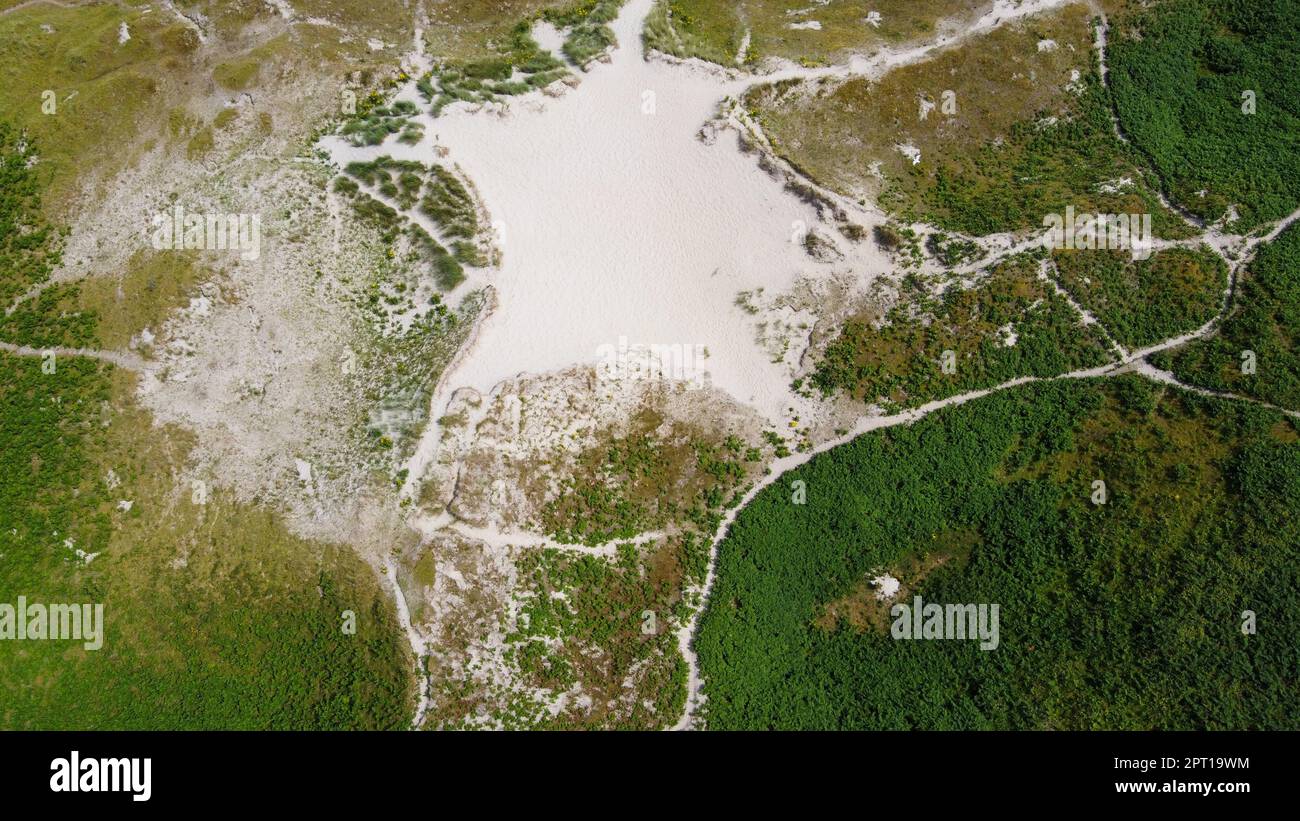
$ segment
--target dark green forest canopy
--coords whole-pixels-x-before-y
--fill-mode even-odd
[[[1159,173],[1173,201],[1212,222],[1235,205],[1242,219],[1232,228],[1240,232],[1282,217],[1300,206],[1300,71],[1300,0],[1167,0],[1113,19],[1109,48],[1110,80],[1120,125]],[[1248,94],[1253,95],[1254,113],[1245,111]]]
[[[717,580],[697,640],[710,728],[1294,728],[1300,620],[1300,447],[1293,423],[1254,404],[1204,399],[1130,376],[1108,381],[1067,381],[1026,386],[933,414],[916,424],[865,435],[782,477],[743,511],[720,548]],[[899,576],[908,600],[915,591],[934,603],[1000,603],[1000,647],[985,653],[972,641],[896,641],[871,613],[875,600],[860,601],[866,581],[881,571]],[[1258,635],[1242,635],[1242,611],[1256,612]],[[807,504],[792,504],[791,481],[806,481]],[[1106,504],[1093,504],[1093,481],[1107,484]]]

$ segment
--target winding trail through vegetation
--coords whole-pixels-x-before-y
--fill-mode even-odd
[[[385,578],[392,590],[399,623],[405,633],[413,651],[416,667],[414,673],[418,683],[418,702],[412,722],[411,729],[419,729],[431,704],[429,676],[425,672],[425,659],[428,653],[425,639],[413,624],[405,595],[398,580],[394,563],[391,556],[384,559]]]
[[[1226,234],[1220,226],[1205,226],[1179,207],[1164,203],[1200,232],[1193,239],[1163,243],[1158,247],[1208,245],[1228,264],[1228,284],[1219,313],[1199,328],[1134,352],[1115,345],[1116,359],[1103,365],[1048,377],[1021,377],[993,386],[948,397],[897,413],[861,417],[848,432],[799,453],[772,461],[769,471],[722,518],[712,536],[705,579],[699,590],[701,604],[677,633],[678,645],[688,667],[687,702],[675,729],[695,728],[703,698],[699,664],[692,644],[716,576],[719,546],[738,516],[756,496],[814,457],[870,432],[913,423],[937,411],[1030,383],[1067,379],[1089,379],[1131,373],[1202,395],[1252,402],[1299,419],[1300,412],[1247,397],[1190,386],[1146,361],[1147,357],[1213,335],[1233,305],[1238,277],[1261,247],[1300,219],[1300,209],[1274,224],[1270,230],[1247,236]],[[868,57],[854,56],[845,63],[818,69],[791,68],[764,75],[746,75],[740,83],[731,78],[719,82],[721,123],[750,138],[772,166],[818,195],[826,206],[842,214],[856,214],[871,222],[883,215],[819,184],[779,157],[757,123],[750,119],[739,102],[745,92],[757,86],[788,80],[845,79],[858,76],[878,77],[894,69],[928,59],[937,52],[1021,18],[1066,5],[1073,0],[1027,0],[1018,6],[1003,2],[961,34],[901,50],[884,49]],[[597,546],[560,544],[541,535],[475,527],[446,515],[412,520],[424,534],[442,529],[495,546],[543,547],[612,557],[618,544],[652,542],[666,535],[655,531]],[[391,557],[383,561],[384,577],[393,592],[398,618],[416,657],[419,699],[412,726],[420,727],[430,707],[430,680],[421,672],[428,649],[425,639],[415,627]],[[0,351],[23,357],[91,357],[138,373],[156,370],[158,366],[133,352],[60,347],[42,348],[0,342]],[[1042,244],[1042,237],[1009,234],[975,238],[991,257],[952,270],[957,273],[990,267],[999,261]],[[1095,40],[1103,82],[1107,82],[1106,47],[1109,22],[1100,11]],[[412,467],[426,467],[438,442],[426,432],[426,447],[411,459]],[[1074,300],[1067,300],[1084,324],[1095,324],[1113,341],[1105,326]],[[69,8],[78,4],[48,0],[27,0],[0,13],[5,14],[40,3]],[[435,408],[451,394],[449,384],[439,384],[432,403]],[[1117,138],[1128,142],[1113,111],[1112,118]],[[1059,290],[1057,279],[1047,269],[1042,274]],[[472,339],[456,358],[475,347]],[[406,491],[419,473],[413,470]],[[180,14],[170,2],[163,6]],[[599,65],[595,71],[613,70]],[[645,3],[637,9],[644,16]]]
[[[1228,265],[1229,277],[1219,312],[1199,328],[1133,352],[1123,349],[1106,326],[1070,297],[1066,300],[1085,324],[1095,324],[1111,343],[1119,359],[1104,365],[1048,377],[1021,377],[993,386],[937,400],[897,414],[863,417],[850,432],[822,443],[808,451],[773,461],[770,472],[752,488],[724,515],[711,540],[706,577],[701,590],[701,602],[688,623],[678,630],[678,646],[688,665],[687,700],[682,714],[672,730],[702,728],[696,717],[705,700],[698,660],[692,645],[715,580],[719,547],[738,516],[758,494],[819,454],[845,444],[866,433],[915,422],[935,412],[1025,384],[1066,379],[1090,379],[1131,373],[1203,396],[1254,403],[1300,420],[1300,412],[1239,394],[1215,391],[1187,384],[1146,361],[1149,356],[1213,335],[1233,307],[1238,277],[1262,247],[1300,219],[1300,208],[1276,223],[1267,231],[1244,236],[1225,233],[1221,225],[1207,226],[1184,209],[1169,202],[1161,192],[1161,203],[1201,232],[1188,240],[1156,242],[1156,248],[1209,246]],[[860,205],[818,184],[778,156],[762,131],[735,100],[727,113],[730,123],[752,135],[769,161],[777,163],[785,172],[847,211],[863,211]],[[1017,241],[999,237],[973,238],[989,251],[989,241],[995,239],[1005,246],[990,258],[967,266],[973,269],[991,267],[1003,259],[1044,243],[1041,237]],[[1106,46],[1109,22],[1099,8],[1095,43],[1102,80],[1107,83]],[[919,60],[952,43],[944,40],[908,51],[916,58],[897,63],[887,59],[883,63],[891,68]],[[791,77],[851,76],[860,72],[847,65],[833,69],[784,73]],[[1118,139],[1129,143],[1113,110],[1110,115]],[[1033,5],[1033,13],[1064,4],[1049,2]],[[1063,291],[1057,279],[1044,270],[1044,274],[1058,291]]]
[[[53,353],[56,361],[60,357],[82,357],[98,359],[135,372],[143,372],[155,369],[156,365],[145,361],[141,356],[128,352],[82,348],[54,347],[41,348],[0,341],[0,350],[15,356],[32,357],[44,357]]]

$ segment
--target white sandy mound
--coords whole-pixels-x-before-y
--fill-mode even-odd
[[[872,585],[876,587],[876,598],[880,601],[885,601],[891,599],[896,596],[900,588],[900,581],[891,575],[886,573],[871,580]]]

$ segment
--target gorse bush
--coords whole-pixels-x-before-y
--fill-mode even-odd
[[[1083,307],[1091,312],[1117,341],[1131,349],[1153,344],[1199,328],[1218,314],[1221,309],[1228,282],[1227,264],[1208,245],[1195,249],[1173,248],[1158,252],[1146,259],[1134,260],[1129,251],[1087,250],[1058,250],[1052,255],[1061,284]]]
[[[827,396],[842,391],[868,404],[882,403],[890,407],[919,405],[936,399],[993,386],[1024,376],[1046,377],[1104,363],[1111,357],[1103,336],[1093,327],[1083,326],[1070,304],[1037,276],[1040,253],[1022,255],[995,264],[973,288],[949,287],[938,300],[914,291],[905,294],[878,324],[865,317],[849,320],[824,351],[811,377],[812,384]],[[945,373],[942,359],[951,350],[955,369]]]

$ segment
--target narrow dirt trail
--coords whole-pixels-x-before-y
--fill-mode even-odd
[[[133,353],[120,351],[108,351],[84,348],[52,347],[41,348],[0,341],[0,351],[17,356],[43,358],[52,353],[56,360],[61,357],[74,357],[95,358],[135,372],[144,372],[154,370],[157,366],[146,361],[141,357]]]
[[[723,518],[712,536],[700,607],[677,633],[678,645],[688,665],[688,698],[676,728],[693,727],[702,699],[699,663],[691,645],[716,577],[718,549],[731,525],[753,498],[817,455],[869,432],[915,422],[935,412],[1031,382],[1103,377],[1132,372],[1167,382],[1142,361],[1149,355],[1212,334],[1231,305],[1236,274],[1259,245],[1300,217],[1298,211],[1266,237],[1233,237],[1193,222],[1200,232],[1195,239],[1165,245],[1189,245],[1205,241],[1229,263],[1229,282],[1221,312],[1200,328],[1132,353],[1116,345],[1116,358],[1103,366],[1044,378],[1022,377],[1002,384],[941,399],[901,413],[861,417],[852,430],[802,453],[774,461],[770,471]],[[751,120],[739,102],[744,93],[758,86],[790,80],[877,78],[892,70],[920,62],[1014,21],[1069,5],[1076,0],[998,0],[992,11],[958,33],[941,36],[930,42],[901,49],[881,49],[868,56],[855,56],[838,65],[818,69],[786,68],[764,75],[727,73],[715,77],[706,92],[714,99],[719,123],[749,137],[772,165],[817,194],[832,210],[860,217],[869,224],[883,219],[879,209],[862,205],[818,184],[778,157],[759,125]],[[496,309],[497,297],[510,300],[512,293],[492,294],[470,337],[441,376],[430,400],[429,422],[407,464],[409,473],[400,493],[407,498],[415,497],[422,478],[442,447],[438,416],[455,391],[454,376],[469,359],[480,356],[485,345],[480,332]],[[541,535],[474,527],[447,514],[433,516],[414,514],[410,523],[427,537],[441,531],[497,546],[547,547],[609,556],[615,548],[614,544],[591,547],[557,544]],[[651,5],[647,0],[633,0],[621,13],[629,18],[618,22],[620,45],[610,65],[596,65],[569,99],[550,103],[557,110],[566,105],[583,114],[589,96],[615,81],[606,75],[642,70],[630,64],[628,50],[636,48],[627,31],[642,30]],[[417,659],[427,655],[427,640],[413,622],[391,558],[384,563],[385,578],[393,588],[401,621]],[[992,257],[970,266],[972,271],[1043,243],[1041,237],[1009,234],[980,239]],[[475,130],[493,121],[483,118],[460,124],[461,142],[442,135],[455,150],[473,149],[477,137],[494,140],[500,135]],[[499,212],[493,196],[509,198],[511,186],[483,186],[484,204],[493,215]],[[417,728],[428,714],[430,681],[421,674],[419,704],[414,724]],[[684,66],[673,82],[683,86],[699,82],[698,66]],[[1103,17],[1095,40],[1105,78],[1106,21]],[[1070,299],[1082,322],[1097,322],[1086,310]],[[652,541],[663,534],[647,533],[618,543]],[[533,114],[519,112],[512,133]],[[1228,249],[1243,253],[1235,262],[1229,259]],[[448,121],[438,121],[444,133],[453,130]],[[669,100],[672,89],[660,88],[661,98]],[[683,129],[684,139],[695,139],[697,135]],[[495,288],[521,284],[499,281]],[[1115,120],[1118,137],[1125,139]],[[677,109],[663,109],[660,117]],[[638,63],[647,55],[636,54]]]
[[[698,712],[705,699],[697,657],[692,644],[715,581],[719,546],[738,516],[756,496],[817,455],[844,444],[865,433],[913,423],[938,411],[1028,383],[1106,377],[1131,373],[1204,396],[1251,402],[1299,419],[1300,413],[1249,397],[1191,386],[1145,361],[1150,356],[1212,335],[1233,308],[1238,278],[1260,248],[1300,220],[1300,208],[1276,223],[1267,231],[1248,236],[1226,234],[1220,226],[1207,226],[1184,209],[1167,201],[1161,193],[1161,202],[1200,233],[1187,240],[1158,242],[1153,250],[1208,245],[1228,265],[1229,277],[1220,309],[1213,318],[1198,328],[1131,353],[1118,344],[1111,332],[1072,298],[1067,299],[1084,324],[1096,324],[1111,344],[1119,359],[1105,365],[1044,378],[1022,376],[999,385],[938,400],[898,414],[863,418],[850,432],[798,454],[773,462],[770,473],[758,483],[725,515],[714,534],[699,608],[678,632],[678,646],[688,664],[688,698],[681,717],[671,729],[694,729]],[[778,157],[759,127],[735,107],[731,115],[734,124],[756,136],[764,151],[787,172],[847,209],[860,210],[854,203],[810,179]],[[1109,22],[1100,11],[1095,41],[1103,83],[1107,79],[1106,47]],[[1041,237],[1018,241],[976,266],[982,268],[1041,243]],[[919,61],[950,42],[937,43],[909,51]],[[852,68],[840,67],[835,70],[806,73],[810,76],[852,76]],[[1113,112],[1110,117],[1118,139],[1129,142]],[[1036,3],[1034,11],[1043,11],[1064,3]],[[1055,277],[1043,272],[1056,289],[1062,290]],[[1240,253],[1228,254],[1233,247]]]

